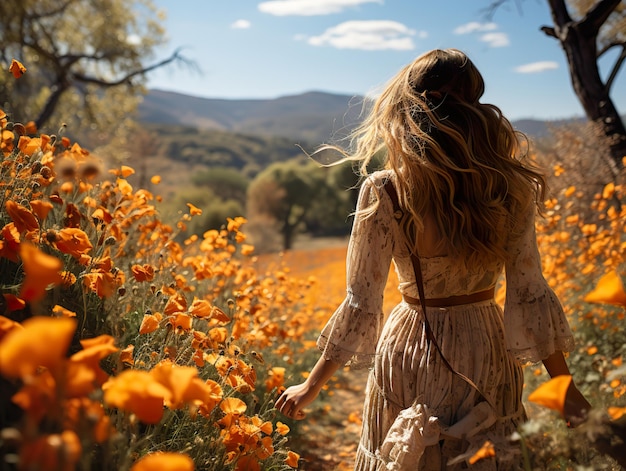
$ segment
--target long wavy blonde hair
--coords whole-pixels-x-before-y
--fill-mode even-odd
[[[360,161],[360,173],[366,177],[371,159],[382,151],[385,157],[385,167],[394,171],[397,176],[396,188],[401,206],[411,214],[405,229],[407,234],[417,234],[424,229],[424,215],[433,214],[447,254],[464,256],[468,261],[487,256],[506,259],[506,242],[519,214],[534,203],[540,208],[545,196],[546,182],[542,173],[526,159],[528,149],[522,143],[527,141],[524,135],[516,131],[496,106],[478,102],[484,92],[484,80],[475,66],[463,52],[454,49],[428,51],[402,69],[388,84],[362,123],[351,136],[352,152],[341,151],[344,160]],[[416,251],[418,237],[411,237]]]

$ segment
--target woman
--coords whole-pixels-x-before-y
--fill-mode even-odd
[[[323,386],[341,365],[371,366],[364,408],[362,435],[356,458],[356,471],[464,469],[467,459],[488,439],[496,446],[496,457],[478,462],[472,469],[517,469],[521,459],[507,447],[507,439],[526,418],[522,402],[523,376],[520,363],[542,361],[551,376],[570,374],[562,353],[573,347],[573,338],[559,301],[542,276],[534,226],[534,214],[544,199],[545,179],[532,165],[522,162],[523,152],[516,132],[497,107],[479,102],[484,90],[483,77],[462,51],[452,49],[428,51],[398,73],[378,98],[366,120],[354,134],[354,152],[343,159],[359,161],[364,176],[372,157],[383,150],[386,160],[385,169],[369,175],[361,187],[347,258],[347,296],[323,330],[317,344],[323,353],[305,382],[288,388],[276,401],[276,408],[288,417],[303,419],[303,408],[314,400]],[[395,266],[403,299],[384,322],[382,299],[391,260]],[[566,419],[582,418],[590,406],[574,385],[567,394]],[[504,311],[493,300],[494,286],[505,269],[507,290]],[[421,275],[425,297],[425,310],[419,298],[417,278]],[[415,266],[411,254],[419,256]]]

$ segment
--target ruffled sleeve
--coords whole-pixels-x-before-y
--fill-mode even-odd
[[[575,343],[562,307],[557,297],[546,281],[542,273],[540,257],[537,246],[535,226],[535,207],[531,204],[520,221],[524,230],[509,243],[508,250],[510,257],[506,265],[506,299],[504,309],[504,317],[507,346],[520,362],[539,362],[557,351],[571,351]]]
[[[374,213],[366,217],[360,212],[378,199],[384,192],[380,178],[374,174],[364,182],[360,190],[357,206],[357,211],[348,247],[346,264],[347,276],[347,293],[345,299],[331,317],[322,331],[317,343],[325,358],[343,364],[356,368],[370,366],[374,357],[378,340],[384,322],[383,307],[383,294],[390,268],[393,243],[393,222],[390,198],[382,198]]]

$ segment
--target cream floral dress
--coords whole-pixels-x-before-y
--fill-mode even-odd
[[[400,302],[385,319],[382,309],[384,289],[392,260],[398,275],[400,292],[413,298],[418,297],[413,268],[405,240],[394,217],[393,203],[384,189],[386,179],[395,177],[389,170],[373,173],[362,185],[357,208],[364,209],[379,197],[381,203],[370,218],[356,217],[348,248],[347,263],[347,296],[323,329],[317,343],[325,358],[355,367],[370,367],[364,407],[362,435],[356,458],[355,471],[389,470],[406,471],[465,469],[469,457],[489,439],[496,447],[496,457],[478,461],[471,469],[482,470],[518,469],[522,460],[506,440],[526,417],[521,401],[523,382],[521,363],[538,362],[557,350],[571,351],[573,338],[559,301],[542,276],[534,225],[534,209],[519,220],[524,226],[523,234],[509,243],[510,262],[486,261],[480,266],[462,268],[458,260],[445,256],[420,259],[426,298],[437,298],[475,293],[493,287],[504,269],[507,285],[504,311],[493,300],[445,308],[427,307],[428,319],[435,338],[448,362],[459,372],[470,378],[487,398],[486,402],[469,384],[453,374],[427,339],[421,306]]]

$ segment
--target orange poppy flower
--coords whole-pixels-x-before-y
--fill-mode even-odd
[[[134,345],[130,344],[132,345],[129,345],[125,348],[120,351],[120,361],[123,365],[128,366],[132,366],[134,363],[133,353],[134,351]]]
[[[173,328],[177,330],[181,330],[187,332],[191,330],[192,326],[192,317],[186,314],[182,313],[178,313],[170,317],[170,321]]]
[[[287,435],[288,434],[290,430],[289,426],[279,421],[276,424],[276,432],[283,436]]]
[[[54,244],[57,249],[62,252],[77,257],[83,254],[90,252],[93,247],[86,233],[80,229],[71,227],[67,227],[57,232]]]
[[[104,208],[100,207],[96,209],[95,209],[91,216],[94,219],[96,219],[104,222],[108,224],[113,220],[113,217],[109,211]]]
[[[113,274],[104,272],[91,272],[83,276],[83,284],[90,290],[95,293],[101,298],[106,298],[113,294],[117,287],[117,283]]]
[[[292,451],[287,451],[287,456],[285,460],[285,463],[289,466],[297,470],[300,457],[301,456],[297,453]]]
[[[76,205],[72,203],[67,203],[65,210],[64,226],[67,228],[79,228],[83,215]]]
[[[76,313],[67,309],[62,306],[58,305],[56,305],[52,308],[52,312],[58,316],[67,317],[76,317]]]
[[[34,302],[39,300],[43,297],[48,286],[52,284],[61,284],[62,278],[60,271],[63,266],[62,261],[57,258],[50,255],[46,254],[34,245],[27,243],[20,244],[20,254],[23,264],[23,268],[25,275],[20,291],[20,296],[23,300]]]
[[[76,327],[76,321],[68,318],[33,317],[26,320],[22,323],[23,329],[12,329],[2,340],[0,351],[0,373],[9,378],[23,378],[34,373],[38,367],[45,367],[52,370],[61,363],[64,359]]]
[[[35,153],[40,150],[44,150],[49,141],[49,138],[45,138],[43,134],[41,137],[33,137],[33,138],[23,135],[19,139],[18,143],[18,147],[24,155],[31,156]]]
[[[64,390],[63,388],[65,397],[70,398],[79,398],[88,396],[96,387],[97,383],[101,383],[97,379],[97,375],[93,368],[83,363],[69,361],[64,368],[65,376]]]
[[[211,319],[216,321],[220,323],[227,323],[231,321],[231,320],[221,309],[216,306],[213,306],[210,317],[211,317]]]
[[[25,129],[27,134],[36,134],[37,132],[37,127],[35,122],[31,120],[32,121],[28,121],[25,125]]]
[[[9,69],[9,71],[13,74],[14,78],[18,79],[25,73],[27,69],[26,68],[20,61],[13,59],[12,60]]]
[[[52,375],[49,370],[43,370],[28,378],[26,384],[10,399],[23,410],[34,423],[39,423],[52,409],[58,402],[56,397],[57,385],[55,379]]]
[[[170,391],[156,380],[149,372],[129,369],[122,372],[116,377],[111,378],[103,385],[104,397],[105,402],[109,405],[135,414],[140,421],[151,424],[159,423],[163,415],[164,401],[170,397]]]
[[[6,113],[1,109],[0,110],[0,129],[3,129],[8,123],[8,121]]]
[[[559,375],[542,384],[528,396],[528,400],[552,409],[558,411],[562,416],[564,413],[564,408],[566,395],[572,381],[572,375]]]
[[[183,404],[189,400],[197,399],[187,397],[190,384],[194,378],[198,379],[198,371],[195,367],[179,366],[165,360],[153,368],[150,372],[156,380],[170,391],[170,396],[166,403],[168,407],[175,409],[182,407]]]
[[[237,460],[235,467],[235,471],[260,471],[261,467],[260,468],[259,460],[256,456],[250,455],[243,455],[245,456],[240,456]]]
[[[115,339],[109,335],[101,335],[94,338],[80,340],[80,344],[84,348],[70,357],[70,362],[84,364],[95,372],[98,385],[102,384],[108,379],[108,375],[100,368],[100,361],[111,354],[120,350],[114,345]]]
[[[584,298],[584,302],[595,303],[603,303],[616,305],[626,307],[626,294],[622,280],[619,274],[615,271],[611,271],[600,278],[595,289],[588,293]]]
[[[478,451],[471,457],[470,457],[468,461],[471,466],[480,460],[496,456],[494,445],[490,441],[486,441]]]
[[[193,460],[188,456],[183,454],[168,452],[157,452],[145,456],[138,461],[131,467],[130,471],[192,471],[195,469]]]
[[[32,442],[26,442],[22,447],[20,451],[20,469],[45,470],[60,470],[67,471],[74,470],[81,456],[82,448],[79,438],[74,431],[66,430],[61,433],[43,436]]]
[[[247,406],[243,400],[233,397],[229,397],[224,399],[219,406],[224,413],[228,415],[233,415],[237,416],[242,414],[247,410]]]
[[[212,311],[212,305],[208,301],[199,299],[194,299],[191,306],[189,308],[189,314],[197,318],[205,318],[210,316]]]
[[[607,412],[613,421],[614,420],[618,420],[625,416],[626,414],[626,407],[622,407],[612,406],[607,408]]]
[[[45,201],[35,200],[30,201],[30,205],[34,213],[40,221],[44,221],[46,218],[49,212],[53,207],[52,203]]]
[[[247,244],[242,244],[241,249],[241,254],[245,256],[251,255],[254,251],[255,247],[253,245]]]
[[[210,379],[207,379],[202,387],[202,391],[203,395],[201,400],[202,402],[199,407],[200,413],[207,417],[208,417],[213,410],[217,405],[223,398],[223,391],[220,385],[216,382]]]
[[[140,334],[145,334],[150,333],[156,331],[159,327],[160,322],[163,317],[159,312],[154,314],[148,314],[144,315],[139,331]]]
[[[177,293],[169,298],[167,303],[164,309],[164,314],[168,316],[176,313],[185,312],[187,308],[187,302],[185,298],[181,294]]]
[[[148,281],[152,281],[154,278],[155,271],[153,266],[148,264],[140,265],[136,264],[131,267],[131,271],[136,281],[141,282]]]
[[[14,295],[7,293],[6,292],[3,296],[5,300],[7,312],[19,311],[26,307],[26,302],[22,299]]]
[[[285,375],[285,367],[272,367],[268,373],[268,377],[265,382],[267,391],[270,391],[274,389],[278,389],[284,385]]]
[[[5,202],[5,209],[13,221],[17,229],[20,233],[38,230],[39,226],[37,219],[31,211],[25,207],[10,200]]]
[[[20,247],[20,235],[13,222],[5,225],[0,231],[0,257],[3,257],[15,262],[18,262],[18,255]]]
[[[4,316],[0,316],[0,342],[7,334],[15,329],[23,329],[22,325]]]
[[[190,203],[187,203],[188,208],[189,206],[190,211],[190,215],[193,216],[198,215],[202,215],[202,209],[199,208]]]

